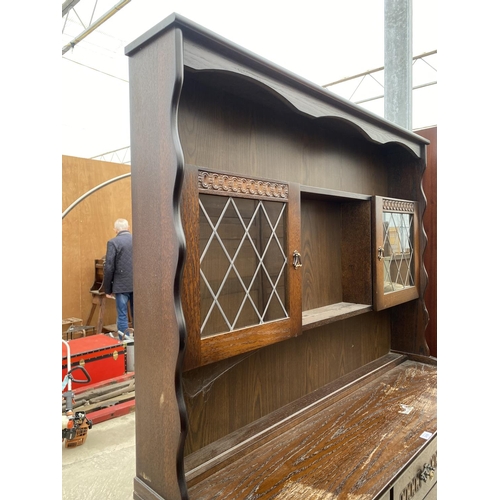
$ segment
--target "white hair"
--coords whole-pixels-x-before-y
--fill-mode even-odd
[[[127,230],[129,229],[129,224],[127,220],[122,218],[120,218],[116,220],[114,224],[114,228],[117,232]]]

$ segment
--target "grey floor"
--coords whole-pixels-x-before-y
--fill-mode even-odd
[[[135,412],[132,413],[96,424],[88,431],[86,440],[84,444],[73,448],[66,448],[62,442],[62,500],[133,500],[133,479],[135,475]]]

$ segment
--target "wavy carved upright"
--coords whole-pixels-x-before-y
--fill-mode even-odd
[[[186,335],[179,290],[184,260],[185,246],[179,208],[184,166],[183,156],[175,124],[183,75],[182,50],[182,32],[176,28],[161,34],[154,44],[148,44],[130,58],[131,116],[132,209],[134,224],[134,275],[135,315],[136,425],[136,476],[134,482],[134,499],[178,499],[187,498],[183,467],[183,442],[186,430],[186,417],[180,377]],[[161,65],[160,60],[170,62]]]

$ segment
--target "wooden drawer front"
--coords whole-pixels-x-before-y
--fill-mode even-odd
[[[397,481],[394,485],[393,490],[393,500],[420,500],[427,499],[427,495],[437,482],[437,438],[435,437],[429,445],[418,455],[405,472]],[[433,477],[429,477],[425,482],[420,476],[426,464],[434,468]]]

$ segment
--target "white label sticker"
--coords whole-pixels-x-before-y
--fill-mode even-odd
[[[422,438],[426,440],[431,439],[429,438],[433,435],[431,434],[433,433],[427,431],[423,432],[420,436]]]
[[[413,408],[414,407],[403,404],[400,404],[402,410],[397,413],[405,414],[409,414],[413,409]]]

